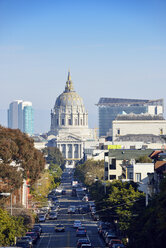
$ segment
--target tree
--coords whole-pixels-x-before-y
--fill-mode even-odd
[[[135,161],[138,163],[152,163],[152,161],[148,156],[144,155],[145,156],[141,156]]]
[[[64,159],[61,152],[60,151],[57,147],[48,147],[44,149],[43,148],[43,152],[46,156],[46,159],[47,163],[51,164],[53,168],[53,165],[57,165],[56,164],[60,166],[63,166],[64,162]]]
[[[81,181],[87,185],[91,185],[92,184],[97,180],[102,180],[104,176],[104,160],[97,160],[99,161],[92,160],[88,160],[83,164],[81,164],[77,166],[75,172],[75,176],[81,180]]]
[[[164,179],[161,184],[160,187],[160,192],[159,194],[154,196],[147,207],[143,209],[143,207],[141,213],[137,216],[131,224],[129,230],[129,241],[130,239],[129,246],[131,248],[139,248],[140,246],[143,248],[156,248],[165,247],[166,241],[166,210],[165,212],[166,206],[166,179]]]
[[[0,245],[4,245],[3,246],[7,245],[14,244],[15,238],[16,237],[20,237],[24,235],[26,230],[23,224],[23,218],[21,217],[17,217],[11,216],[5,211],[1,209],[0,210]]]
[[[44,168],[45,162],[45,160],[42,153],[36,149],[34,147],[34,143],[32,139],[27,135],[23,133],[19,130],[11,129],[0,126],[0,156],[1,162],[0,166],[1,168],[0,173],[0,177],[2,176],[4,179],[8,177],[8,181],[10,182],[14,182],[14,176],[16,181],[15,186],[16,188],[19,187],[18,180],[20,180],[21,179],[21,184],[24,177],[24,179],[30,178],[30,184],[32,184],[36,181],[39,176],[40,172],[42,172]],[[15,170],[9,168],[9,167],[11,163],[15,163],[16,167],[13,167]],[[18,174],[18,166],[22,169],[20,174],[19,172]],[[6,168],[3,172],[3,170],[6,165]],[[13,175],[10,171],[13,170]],[[7,171],[9,169],[9,174]],[[5,173],[7,173],[6,176],[5,177]],[[22,178],[22,179],[20,177],[21,174]],[[9,179],[12,178],[11,180]]]

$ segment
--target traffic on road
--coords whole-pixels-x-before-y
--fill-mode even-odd
[[[76,248],[80,247],[81,248],[91,247],[95,248],[100,247],[124,248],[121,239],[119,239],[112,227],[110,223],[105,223],[99,220],[99,216],[96,212],[95,206],[94,202],[90,200],[86,191],[86,187],[84,187],[79,183],[73,179],[73,169],[67,169],[62,173],[61,183],[58,188],[53,190],[49,193],[48,198],[48,206],[43,208],[39,209],[38,218],[38,223],[36,223],[31,231],[25,234],[27,235],[17,240],[16,247],[33,248],[53,248],[57,247]]]

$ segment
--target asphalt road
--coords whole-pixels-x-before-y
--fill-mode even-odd
[[[81,220],[82,224],[82,226],[85,226],[87,230],[87,235],[89,238],[92,244],[95,248],[100,247],[105,247],[97,232],[97,226],[96,222],[92,220],[90,214],[68,214],[67,211],[69,205],[74,205],[76,206],[85,204],[87,203],[82,202],[82,200],[76,197],[72,197],[71,194],[71,178],[69,174],[67,173],[63,173],[62,181],[61,185],[66,191],[66,195],[60,195],[58,196],[60,204],[60,209],[59,211],[57,220],[48,220],[44,223],[41,224],[43,228],[43,232],[40,238],[35,246],[35,248],[52,248],[56,247],[63,248],[61,247],[70,248],[75,248],[77,243],[78,237],[76,237],[76,231],[73,227],[74,220]],[[55,232],[54,230],[54,226],[58,223],[60,223],[65,225],[65,232]]]

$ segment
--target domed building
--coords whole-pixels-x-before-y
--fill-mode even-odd
[[[74,165],[76,161],[79,161],[83,156],[83,148],[86,141],[90,140],[94,140],[95,135],[94,130],[88,128],[88,113],[85,109],[84,105],[83,100],[74,90],[73,84],[71,80],[70,72],[69,72],[64,92],[57,97],[54,108],[51,111],[51,126],[50,130],[49,135],[51,135],[51,139],[52,145],[58,147],[62,153],[66,161],[66,165]]]

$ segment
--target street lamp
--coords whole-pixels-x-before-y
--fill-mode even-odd
[[[6,193],[2,192],[1,194],[0,192],[0,195],[5,196],[11,196],[11,200],[10,204],[11,214],[12,216],[12,193]]]

